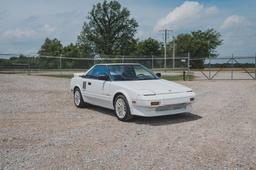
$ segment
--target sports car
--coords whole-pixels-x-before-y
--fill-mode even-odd
[[[195,99],[195,93],[189,88],[171,81],[160,79],[161,75],[160,73],[154,74],[151,70],[140,64],[97,64],[84,73],[75,73],[73,78],[71,80],[71,85],[70,87],[73,95],[75,107],[83,107],[90,104],[114,110],[115,114],[120,121],[127,121],[135,115],[138,116],[150,117],[168,115],[177,114],[187,112],[191,112],[191,105]]]

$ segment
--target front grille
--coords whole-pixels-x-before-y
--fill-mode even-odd
[[[156,111],[160,111],[173,110],[185,109],[186,108],[186,104],[184,103],[182,104],[178,104],[170,105],[160,106],[156,108]]]

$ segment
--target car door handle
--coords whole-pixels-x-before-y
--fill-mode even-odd
[[[91,85],[91,82],[88,82],[88,85]]]

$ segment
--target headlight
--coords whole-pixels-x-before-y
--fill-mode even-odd
[[[142,89],[140,91],[139,89],[139,94],[143,96],[155,96],[156,94],[154,91]]]

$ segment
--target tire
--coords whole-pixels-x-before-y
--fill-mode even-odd
[[[133,118],[133,117],[130,112],[130,108],[127,100],[124,95],[121,95],[121,94],[117,96],[114,101],[114,110],[116,115],[118,119],[118,120],[123,121],[127,121]]]
[[[79,88],[75,88],[74,91],[74,95],[73,93],[74,97],[73,96],[74,100],[74,103],[76,107],[81,108],[85,107],[86,104],[83,99]]]

